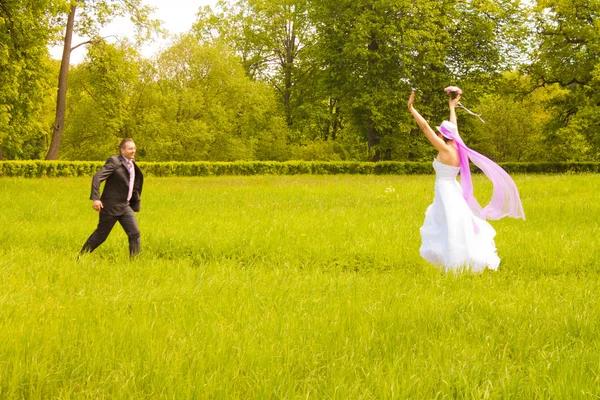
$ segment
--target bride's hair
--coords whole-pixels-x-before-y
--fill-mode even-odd
[[[438,131],[438,137],[440,137],[445,143],[449,143],[447,142],[452,141],[452,139],[448,138],[440,133]]]

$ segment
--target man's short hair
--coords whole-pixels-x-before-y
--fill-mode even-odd
[[[129,138],[125,138],[120,142],[119,147],[119,149],[123,149],[125,147],[126,143],[131,142],[133,142],[133,139]]]

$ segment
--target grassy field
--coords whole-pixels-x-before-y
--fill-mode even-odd
[[[220,399],[279,398],[345,399],[542,398],[563,399],[600,397],[600,229],[599,175],[516,176],[528,221],[507,219],[492,222],[497,231],[496,242],[502,262],[500,271],[478,274],[446,275],[419,258],[419,229],[433,194],[433,176],[276,176],[146,179],[139,222],[142,233],[142,253],[133,263],[128,260],[126,237],[119,225],[97,251],[77,261],[76,255],[98,221],[89,199],[90,179],[0,179],[0,398],[50,399],[89,398],[216,398]],[[489,195],[490,187],[481,176],[474,177],[479,196]]]

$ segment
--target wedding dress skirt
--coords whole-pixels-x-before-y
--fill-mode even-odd
[[[459,271],[464,269],[476,272],[482,271],[486,268],[495,270],[499,267],[500,259],[497,254],[494,239],[496,233],[493,227],[487,222],[473,215],[462,194],[462,189],[456,178],[459,172],[459,168],[444,164],[434,159],[433,166],[436,174],[434,202],[426,210],[424,223],[420,230],[422,241],[420,253],[423,258],[446,271]]]

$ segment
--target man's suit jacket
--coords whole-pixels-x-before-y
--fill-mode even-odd
[[[129,171],[127,167],[127,159],[121,155],[110,157],[102,168],[93,176],[90,200],[102,200],[103,206],[101,212],[113,216],[119,216],[124,214],[129,205],[136,212],[140,210],[140,200],[143,183],[143,176],[141,171],[134,161],[135,176],[132,197],[128,203],[127,198],[129,187]],[[106,181],[102,195],[100,195],[100,185],[102,181]]]

